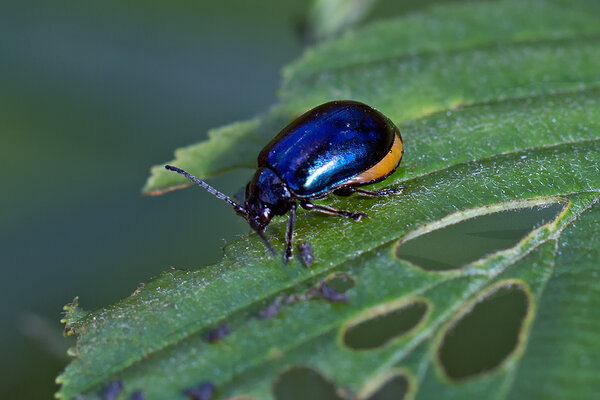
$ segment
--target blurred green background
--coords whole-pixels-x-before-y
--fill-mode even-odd
[[[2,379],[0,399],[50,398],[56,389],[54,378],[65,364],[68,342],[61,337],[60,313],[63,305],[79,294],[83,308],[90,309],[111,303],[131,293],[138,285],[171,266],[186,268],[212,264],[219,259],[223,244],[248,231],[242,220],[221,203],[198,191],[183,191],[156,198],[145,198],[139,194],[150,166],[170,159],[174,149],[204,139],[208,128],[253,116],[274,103],[280,67],[298,56],[303,46],[293,28],[304,12],[305,2],[252,1],[248,2],[177,1],[160,3],[107,1],[101,2],[17,2],[0,5],[0,128],[2,180],[0,243],[3,273],[2,306]],[[247,173],[239,173],[212,182],[224,191],[233,192],[244,184]]]
[[[150,166],[171,159],[173,149],[203,140],[208,128],[251,117],[275,102],[281,67],[299,56],[305,45],[300,27],[309,5],[308,1],[290,0],[219,1],[123,2],[114,0],[78,2],[47,1],[0,2],[0,157],[3,188],[0,198],[0,253],[2,269],[2,345],[0,399],[49,399],[56,390],[54,378],[68,360],[65,353],[70,341],[62,338],[59,321],[62,306],[78,295],[84,310],[109,304],[131,293],[138,285],[171,266],[185,269],[212,264],[219,259],[223,245],[248,231],[246,224],[219,201],[197,190],[178,191],[155,199],[139,195]],[[370,19],[402,13],[435,1],[387,2],[381,2],[370,14]],[[219,189],[232,194],[244,185],[251,171],[240,171],[211,181]]]

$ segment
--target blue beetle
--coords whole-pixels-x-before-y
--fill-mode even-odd
[[[367,214],[340,210],[324,205],[315,204],[311,201],[331,194],[347,196],[353,193],[374,197],[401,193],[405,186],[377,191],[364,190],[358,187],[383,180],[397,168],[403,155],[403,142],[399,131],[392,121],[381,113],[365,104],[348,100],[338,100],[323,104],[306,112],[288,125],[261,151],[258,157],[258,169],[246,187],[244,204],[239,204],[203,181],[181,169],[167,164],[166,169],[182,174],[220,199],[233,206],[235,212],[247,220],[251,228],[257,232],[271,253],[277,254],[263,233],[273,216],[290,213],[286,234],[286,248],[284,259],[287,264],[292,257],[292,240],[297,204],[306,209],[350,218],[357,221]]]

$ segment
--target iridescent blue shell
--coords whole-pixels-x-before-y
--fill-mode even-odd
[[[376,165],[389,153],[398,130],[392,121],[376,110],[362,103],[351,101],[333,101],[312,109],[295,120],[282,130],[261,152],[258,157],[258,166],[270,168],[276,172],[295,197],[313,197],[330,192],[343,183]]]

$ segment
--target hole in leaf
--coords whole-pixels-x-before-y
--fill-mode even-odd
[[[397,305],[389,305],[379,306],[374,310],[370,310],[363,316],[358,316],[358,322],[351,323],[345,330],[343,340],[348,347],[358,350],[363,350],[376,348],[385,344],[389,341],[405,334],[417,326],[423,319],[428,309],[428,305],[423,299]]]
[[[273,388],[273,393],[276,400],[339,400],[342,398],[337,394],[335,385],[323,377],[320,373],[313,369],[308,367],[299,366],[291,368],[283,372],[274,383]]]
[[[481,258],[487,254],[512,247],[534,229],[555,219],[564,207],[564,203],[556,203],[546,206],[538,206],[511,210],[482,215],[440,228],[401,243],[396,250],[396,256],[419,266],[426,270],[441,271],[456,269],[464,265]]]
[[[377,387],[370,394],[363,398],[365,400],[401,400],[405,398],[409,388],[409,379],[403,374],[395,374],[388,377]]]
[[[529,308],[529,297],[526,288],[521,284],[513,284],[509,286],[505,283],[486,295],[480,300],[465,314],[459,317],[445,333],[438,352],[439,361],[447,376],[452,380],[460,380],[492,370],[501,364],[517,347],[521,330]]]

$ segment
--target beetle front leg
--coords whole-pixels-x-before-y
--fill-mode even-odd
[[[335,208],[323,205],[314,204],[306,201],[301,203],[302,207],[308,210],[314,210],[325,214],[341,216],[350,218],[358,222],[362,217],[367,217],[367,214],[363,213],[355,213],[348,211],[335,209]]]
[[[295,221],[295,216],[297,205],[296,203],[292,203],[290,211],[286,233],[286,248],[284,256],[284,260],[285,264],[289,263],[293,256],[293,249],[292,245],[293,233]]]

